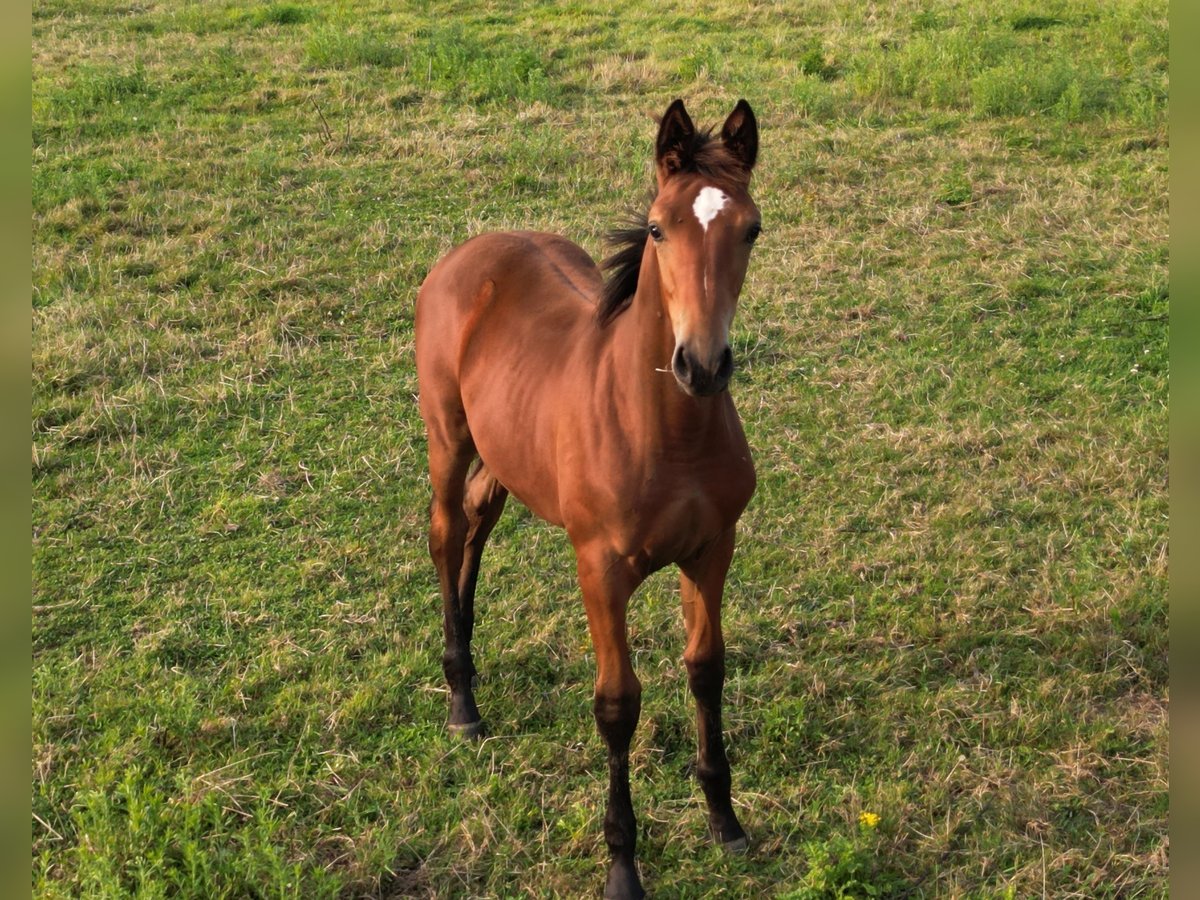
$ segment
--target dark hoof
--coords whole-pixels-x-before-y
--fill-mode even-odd
[[[482,720],[477,720],[473,722],[462,724],[449,723],[447,726],[448,732],[453,736],[465,739],[478,739],[483,735],[484,729],[484,724]]]
[[[710,825],[709,833],[713,841],[717,844],[728,854],[739,855],[746,853],[748,849],[748,839],[740,824],[735,821],[723,830]]]
[[[734,839],[723,843],[722,848],[725,852],[734,855],[742,855],[746,853],[748,849],[748,838],[744,835]]]
[[[605,900],[641,900],[645,897],[645,893],[641,885],[635,868],[632,864],[624,866],[614,864],[609,870],[604,893]]]

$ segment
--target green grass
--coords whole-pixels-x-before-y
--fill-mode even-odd
[[[590,714],[592,658],[567,539],[511,504],[486,557],[476,645],[490,739],[471,747],[446,739],[436,582],[424,548],[428,493],[412,356],[413,295],[428,268],[454,244],[485,229],[528,227],[564,232],[600,256],[603,232],[648,190],[654,119],[676,95],[707,123],[748,97],[764,129],[755,191],[765,222],[734,328],[735,392],[760,472],[729,583],[727,725],[738,811],[754,842],[748,857],[728,860],[704,842],[704,805],[690,772],[694,737],[674,576],[656,574],[634,599],[631,645],[646,694],[632,764],[643,878],[654,896],[1165,896],[1167,892],[1167,4],[1154,2],[811,4],[631,4],[618,16],[607,4],[163,3],[125,7],[85,0],[50,0],[33,8],[33,893],[39,897],[589,896],[603,883],[603,751]]]
[[[458,27],[439,24],[418,30],[415,42],[407,46],[390,43],[373,35],[346,32],[340,24],[316,32],[306,46],[306,60],[317,68],[350,69],[362,67],[404,67],[408,81],[420,90],[434,90],[450,101],[465,101],[477,105],[501,101],[548,101],[554,98],[554,86],[546,74],[547,63],[532,45],[520,39],[492,42],[487,36]],[[404,103],[416,102],[420,94],[405,95]]]

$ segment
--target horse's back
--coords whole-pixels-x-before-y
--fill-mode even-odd
[[[594,261],[582,248],[561,236],[538,232],[511,231],[486,233],[468,240],[447,253],[429,272],[418,293],[417,308],[418,330],[422,319],[434,318],[434,307],[451,307],[441,312],[468,318],[473,313],[485,284],[490,281],[500,294],[512,287],[528,296],[543,295],[556,297],[565,302],[594,304],[602,285],[602,276]]]

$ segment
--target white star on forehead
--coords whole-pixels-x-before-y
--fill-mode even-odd
[[[693,207],[693,211],[706,233],[709,224],[724,207],[728,200],[728,196],[717,188],[710,186],[706,186],[697,194]]]

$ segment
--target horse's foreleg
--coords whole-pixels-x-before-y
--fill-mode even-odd
[[[470,652],[470,631],[463,613],[459,588],[468,524],[464,509],[464,481],[474,451],[468,441],[439,440],[431,429],[429,455],[430,474],[433,491],[429,540],[429,550],[438,573],[443,604],[444,640],[443,669],[451,694],[448,727],[452,733],[473,737],[482,733],[482,723],[473,694],[471,680],[475,671]]]
[[[624,560],[601,553],[591,554],[577,547],[579,580],[582,588],[590,632],[596,654],[597,668],[593,710],[599,732],[607,746],[609,786],[604,832],[611,858],[604,896],[608,898],[640,898],[644,896],[635,864],[636,822],[631,802],[629,779],[629,746],[640,715],[641,686],[632,668],[626,634],[626,614],[629,597],[641,579]]]
[[[731,528],[695,559],[681,566],[681,593],[688,641],[684,654],[690,688],[697,705],[698,756],[697,774],[705,794],[709,811],[709,823],[713,838],[730,851],[743,851],[747,844],[746,836],[733,811],[731,800],[731,774],[723,742],[721,708],[725,669],[725,649],[721,626],[721,607],[724,584],[734,547],[734,532]]]

